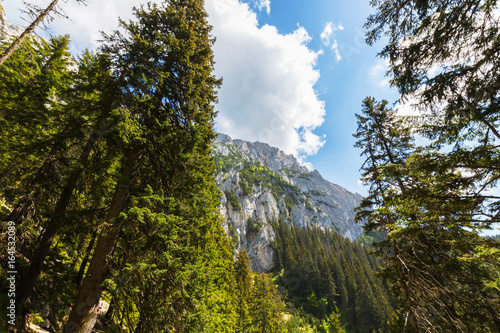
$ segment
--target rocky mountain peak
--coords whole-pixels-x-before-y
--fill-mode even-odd
[[[214,146],[216,166],[218,170],[217,181],[222,193],[220,211],[223,218],[223,226],[230,237],[236,252],[246,249],[252,260],[253,269],[260,272],[272,270],[273,262],[271,244],[274,239],[274,231],[270,224],[280,219],[302,227],[313,225],[334,230],[353,241],[362,234],[362,225],[354,223],[354,208],[361,202],[362,197],[324,179],[318,171],[310,171],[299,163],[295,157],[265,143],[234,140],[225,134],[220,134]]]
[[[285,169],[290,169],[298,172],[305,173],[310,172],[307,168],[301,165],[293,155],[289,155],[277,148],[261,142],[250,142],[237,139],[233,140],[227,135],[223,134],[219,134],[217,141],[218,143],[215,148],[217,154],[227,155],[231,153],[228,147],[231,146],[238,150],[243,160],[248,160],[257,161],[266,166],[273,171],[277,171]]]

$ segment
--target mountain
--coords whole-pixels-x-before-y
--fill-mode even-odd
[[[300,226],[313,225],[334,230],[351,241],[362,235],[362,225],[354,223],[354,209],[362,199],[361,195],[349,191],[324,179],[318,171],[310,171],[299,163],[295,157],[267,144],[258,142],[251,143],[243,140],[233,140],[227,135],[219,134],[214,146],[217,169],[217,182],[222,192],[220,211],[223,218],[223,226],[229,236],[236,251],[246,249],[252,260],[252,268],[257,272],[270,271],[274,266],[271,244],[276,236],[270,222],[281,220]]]
[[[7,18],[4,10],[3,9],[1,5],[0,6],[0,40],[7,39],[10,37],[18,36],[22,33],[24,29],[21,27],[11,23],[7,21]]]

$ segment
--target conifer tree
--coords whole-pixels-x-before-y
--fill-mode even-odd
[[[498,220],[499,197],[488,192],[496,186],[500,175],[497,168],[500,134],[499,101],[498,97],[500,70],[500,64],[497,57],[500,37],[500,22],[498,18],[499,2],[478,0],[444,2],[399,0],[372,2],[377,12],[367,20],[367,40],[371,45],[383,34],[389,35],[389,41],[379,55],[388,59],[392,84],[400,91],[402,102],[409,98],[417,110],[426,113],[412,118],[412,129],[430,140],[429,147],[438,151],[444,147],[454,148],[433,157],[441,166],[448,165],[449,169],[462,168],[470,174],[468,178],[471,185],[466,193],[460,196],[463,201],[475,197],[481,207],[475,213],[475,230],[490,229]]]
[[[496,309],[499,299],[496,291],[488,286],[498,278],[498,262],[495,256],[478,255],[478,250],[483,253],[487,242],[475,233],[473,217],[479,206],[475,197],[464,201],[463,195],[471,186],[470,178],[461,176],[459,171],[439,162],[440,153],[412,148],[410,130],[402,126],[402,122],[394,117],[394,111],[385,109],[384,104],[373,104],[373,99],[366,99],[364,106],[364,116],[358,116],[357,146],[363,149],[363,153],[367,158],[362,170],[365,182],[370,186],[370,193],[359,208],[357,220],[367,219],[366,229],[386,232],[389,238],[377,244],[386,261],[383,276],[391,282],[406,312],[400,317],[406,330],[418,332],[422,330],[485,331],[496,324]],[[377,151],[385,152],[378,155]]]
[[[86,52],[77,63],[68,52],[69,36],[52,37],[50,41],[28,38],[21,49],[15,53],[0,67],[2,91],[1,95],[0,120],[3,124],[1,134],[5,139],[1,148],[0,172],[2,176],[0,196],[12,209],[1,218],[15,221],[18,225],[19,235],[18,250],[29,262],[28,267],[19,267],[22,288],[16,293],[21,322],[28,309],[23,302],[30,296],[36,281],[42,270],[53,241],[58,233],[60,244],[66,244],[65,253],[76,251],[71,244],[77,236],[84,242],[92,220],[104,202],[106,183],[103,173],[112,174],[113,170],[94,155],[91,160],[95,168],[100,162],[99,169],[89,173],[87,162],[95,146],[101,138],[112,130],[114,122],[106,118],[113,100],[109,93],[113,89],[107,82],[105,57],[97,57]],[[38,288],[44,293],[51,292],[45,288]],[[74,265],[79,260],[76,255]]]
[[[224,291],[226,285],[220,283],[229,258],[221,227],[215,212],[218,202],[218,194],[213,177],[213,163],[210,144],[215,135],[212,128],[215,114],[212,105],[216,98],[215,89],[219,83],[212,75],[213,64],[210,35],[202,0],[171,0],[162,5],[151,4],[135,10],[136,22],[120,22],[127,35],[117,33],[106,37],[107,43],[101,50],[110,55],[116,77],[116,85],[123,91],[122,104],[127,117],[120,126],[121,150],[121,169],[113,197],[93,257],[64,331],[73,333],[85,318],[92,315],[101,295],[103,282],[109,276],[113,255],[121,234],[143,219],[141,211],[147,212],[146,218],[162,224],[159,239],[172,243],[172,254],[169,249],[162,251],[159,243],[150,244],[144,257],[131,264],[139,269],[149,266],[148,261],[156,254],[164,257],[158,266],[146,271],[162,278],[165,287],[159,289],[145,280],[136,282],[141,284],[138,290],[149,293],[141,314],[148,315],[157,296],[168,304],[169,291],[181,293],[171,307],[163,310],[169,313],[177,312],[177,318],[159,317],[143,317],[136,324],[136,330],[143,331],[152,326],[168,322],[173,329],[190,330],[213,327],[224,323],[220,311],[227,310],[227,297],[218,299],[215,290]],[[153,201],[146,200],[147,205],[135,203],[134,198],[152,194],[159,197]],[[179,278],[177,289],[171,279]],[[175,274],[168,280],[164,273]],[[170,229],[178,230],[173,235]],[[231,327],[230,319],[226,324]]]
[[[481,231],[490,229],[499,219],[499,197],[489,192],[498,183],[499,102],[498,97],[500,70],[498,57],[500,34],[500,22],[498,18],[498,1],[471,0],[467,1],[372,1],[377,12],[368,18],[367,42],[371,45],[385,33],[390,39],[379,55],[388,59],[391,82],[400,92],[402,101],[410,100],[423,115],[410,118],[412,130],[428,138],[429,144],[407,160],[400,173],[411,176],[406,193],[392,203],[399,218],[405,216],[420,222],[402,230],[412,244],[412,255],[420,257],[418,263],[424,265],[427,277],[420,275],[421,281],[428,281],[425,285],[413,287],[432,291],[421,295],[420,302],[423,326],[434,325],[435,329],[462,331],[488,331],[498,326],[498,290],[493,287],[498,279],[499,265],[498,246],[480,237]]]
[[[101,189],[106,186],[102,178],[104,172],[112,173],[108,166],[112,161],[93,156],[94,163],[101,163],[97,170],[88,170],[89,160],[96,145],[103,141],[104,137],[112,132],[114,124],[119,118],[112,119],[111,110],[113,106],[112,89],[107,88],[109,83],[109,75],[105,58],[85,53],[80,60],[78,72],[73,75],[72,85],[66,92],[64,110],[66,117],[63,131],[56,136],[51,151],[51,155],[68,148],[72,153],[71,159],[66,162],[66,169],[61,180],[61,185],[58,196],[54,198],[54,205],[46,214],[50,216],[47,220],[37,246],[30,259],[30,264],[23,274],[21,282],[24,287],[17,295],[18,304],[22,305],[31,292],[36,281],[41,272],[44,261],[58,232],[71,224],[67,212],[70,207],[76,209],[71,203],[77,201],[73,195],[78,190],[86,197],[84,201],[90,201],[100,194],[106,196]],[[96,210],[102,207],[98,204],[88,207],[77,207],[83,210],[87,209]],[[85,191],[82,187],[82,178],[94,186],[89,186]],[[88,181],[92,176],[102,179],[97,183]],[[103,200],[97,198],[98,202]]]
[[[344,327],[345,326],[341,324],[340,319],[340,315],[338,309],[336,308],[328,317],[326,321],[326,327],[327,325],[326,331],[329,333],[345,333],[346,331]]]
[[[234,265],[235,267],[234,273],[235,273],[237,299],[236,301],[238,320],[238,332],[248,332],[251,324],[251,315],[249,307],[251,303],[251,293],[253,285],[253,274],[249,266],[250,258],[246,250],[241,250],[238,255]]]
[[[252,313],[252,331],[265,333],[278,332],[282,329],[283,323],[282,315],[283,307],[280,297],[269,275],[262,273],[256,275],[254,279],[254,284],[252,292],[252,298],[253,300],[250,308]]]

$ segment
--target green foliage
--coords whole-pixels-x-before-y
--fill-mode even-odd
[[[241,163],[241,154],[232,153],[228,155],[216,154],[214,158],[214,161],[217,173],[221,172],[226,173],[230,170],[235,167],[240,163]]]
[[[498,80],[500,69],[497,55],[500,36],[500,24],[498,20],[498,1],[475,0],[458,2],[416,1],[399,0],[395,1],[372,1],[376,11],[368,20],[367,41],[372,44],[383,35],[390,37],[380,55],[388,60],[391,83],[401,92],[401,99],[411,98],[417,110],[426,112],[421,116],[409,117],[405,126],[388,117],[377,125],[377,113],[371,108],[368,123],[380,130],[370,133],[360,117],[358,125],[358,145],[367,159],[363,167],[367,182],[371,186],[369,198],[364,203],[362,216],[369,219],[368,229],[383,231],[388,234],[388,239],[379,243],[379,248],[385,255],[389,264],[384,276],[394,285],[403,307],[394,320],[395,330],[426,331],[489,332],[498,330],[500,323],[497,309],[500,308],[500,295],[497,289],[488,287],[496,284],[500,270],[500,257],[496,254],[499,245],[480,237],[480,233],[499,221],[499,198],[487,192],[498,184],[499,126]],[[429,141],[424,147],[409,148],[403,156],[387,135],[390,128],[422,135]],[[384,152],[380,155],[372,154],[369,150]],[[388,159],[389,154],[398,158],[393,161]],[[378,115],[388,112],[379,110]]]
[[[250,268],[250,259],[246,251],[242,250],[238,255],[235,263],[236,289],[236,303],[237,321],[236,332],[283,332],[283,305],[280,297],[270,275],[264,274],[254,274]]]
[[[500,300],[499,290],[488,287],[494,285],[500,273],[500,258],[498,254],[498,244],[494,244],[479,236],[478,231],[488,226],[490,222],[481,217],[483,198],[471,194],[474,190],[475,176],[464,175],[456,167],[456,159],[448,160],[454,153],[443,153],[428,147],[414,147],[411,129],[395,116],[394,111],[386,108],[386,102],[378,103],[368,97],[364,102],[363,115],[358,115],[357,146],[361,148],[366,160],[362,167],[363,179],[370,187],[369,195],[363,201],[358,210],[357,219],[366,221],[366,229],[388,235],[379,239],[376,247],[386,261],[381,274],[392,286],[395,293],[398,297],[403,310],[394,319],[393,325],[395,330],[403,328],[412,331],[459,331],[490,332],[489,327],[495,327],[498,317],[489,309],[498,308]]]
[[[283,328],[283,321],[282,317],[283,305],[280,297],[275,286],[274,285],[270,275],[262,273],[254,276],[254,284],[252,294],[253,301],[250,307],[252,314],[252,327],[255,332],[280,332]]]
[[[54,232],[46,242],[50,248],[39,278],[28,310],[36,311],[39,303],[48,304],[58,318],[67,318],[69,309],[84,309],[100,298],[103,284],[112,303],[112,314],[102,323],[104,331],[129,330],[143,332],[172,330],[217,332],[234,329],[236,322],[233,299],[234,274],[226,237],[216,212],[220,195],[215,183],[211,144],[215,135],[213,131],[215,91],[220,82],[213,75],[212,40],[202,1],[171,0],[162,5],[150,5],[135,10],[135,22],[121,22],[122,32],[107,36],[97,55],[85,52],[76,63],[67,52],[68,37],[54,37],[48,42],[36,39],[30,40],[0,68],[0,133],[2,137],[0,167],[2,212],[18,222],[19,269],[26,276],[25,262],[36,263],[32,254],[45,241],[46,229]],[[73,282],[78,272],[85,272],[93,279],[85,279],[79,290]],[[70,315],[69,324],[73,320],[82,313],[75,310]],[[92,241],[95,234],[100,234],[96,247]],[[86,254],[91,258],[90,266],[86,268]]]
[[[338,309],[336,308],[328,317],[325,322],[325,324],[326,332],[333,333],[346,333],[344,326],[343,324],[342,326],[340,319],[340,315]]]
[[[253,300],[251,296],[253,285],[253,274],[250,268],[250,258],[245,250],[241,250],[238,254],[235,264],[236,292],[236,296],[237,330],[242,332],[249,331],[252,326],[252,313],[250,310],[250,306]]]
[[[261,225],[250,217],[247,222],[246,226],[247,230],[247,235],[249,235],[249,236],[257,234],[261,229]]]
[[[242,189],[242,192],[243,196],[247,196],[251,194],[252,192],[252,187],[247,184],[244,180],[240,180],[239,186],[240,185]]]
[[[272,224],[277,236],[273,245],[275,252],[276,271],[278,275],[277,281],[283,290],[285,301],[303,312],[302,317],[307,318],[313,327],[319,328],[323,325],[322,320],[326,318],[339,308],[343,322],[350,332],[363,332],[387,328],[386,323],[392,312],[391,295],[385,286],[374,276],[381,262],[371,255],[369,246],[362,246],[345,239],[335,232],[321,229],[313,226],[302,228],[281,222]]]
[[[241,205],[240,205],[238,196],[232,192],[228,190],[227,189],[224,193],[226,197],[227,200],[233,209],[234,210],[238,212],[239,211],[241,211]]]
[[[286,195],[290,197],[287,201],[291,204],[297,204],[297,197],[300,191],[296,186],[290,184],[282,179],[280,175],[274,172],[267,167],[255,162],[243,161],[243,167],[240,171],[240,177],[246,181],[251,186],[261,186],[265,188],[269,188],[277,202],[282,197]]]

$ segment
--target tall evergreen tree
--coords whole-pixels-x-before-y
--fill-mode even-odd
[[[426,112],[420,117],[414,117],[412,125],[415,130],[429,139],[433,148],[439,149],[446,145],[454,146],[452,150],[434,157],[451,168],[462,168],[468,172],[472,187],[461,197],[465,200],[471,196],[481,200],[482,209],[476,211],[475,228],[488,229],[498,221],[499,196],[489,194],[490,189],[496,186],[500,175],[497,168],[500,136],[500,102],[498,94],[500,87],[500,63],[497,56],[500,46],[500,22],[498,18],[499,2],[479,0],[445,2],[397,0],[372,2],[377,12],[368,19],[367,43],[374,43],[383,34],[389,35],[389,41],[380,54],[390,62],[389,70],[392,84],[400,91],[402,100],[410,98],[419,110]]]
[[[180,277],[180,303],[171,304],[170,311],[177,311],[178,318],[160,317],[156,325],[167,322],[175,329],[209,328],[224,322],[214,318],[227,300],[215,299],[213,294],[205,291],[224,290],[224,286],[217,283],[229,257],[224,251],[223,233],[216,212],[218,197],[213,178],[213,164],[210,144],[215,135],[212,128],[214,115],[213,104],[216,98],[215,89],[219,83],[211,74],[213,67],[210,33],[202,0],[172,0],[160,5],[151,4],[135,10],[136,22],[120,22],[127,34],[116,33],[106,37],[107,43],[101,50],[110,55],[117,78],[116,85],[123,91],[122,104],[127,115],[120,128],[122,144],[121,171],[102,231],[88,270],[64,331],[73,333],[98,304],[104,280],[109,276],[113,254],[121,234],[141,218],[136,209],[146,209],[159,216],[146,214],[168,229],[170,224],[184,226],[181,238],[162,230],[159,238],[172,243],[173,248],[180,247],[177,252],[162,251],[158,244],[152,244],[149,251],[165,256],[165,267],[153,274],[166,278],[162,273],[170,265],[175,265],[174,276]],[[146,280],[141,282],[143,292],[153,292],[154,297],[168,297],[168,290],[176,290],[169,280],[162,280],[170,289],[151,289]],[[131,197],[141,197],[148,193],[150,187],[159,199],[145,207],[132,202]],[[150,318],[138,321],[136,329],[143,332],[156,319]],[[154,298],[148,298],[149,306],[154,303]]]
[[[498,1],[471,0],[467,1],[421,1],[400,0],[396,1],[371,1],[377,12],[368,18],[367,42],[371,45],[384,34],[390,38],[380,55],[388,60],[392,84],[399,89],[403,101],[410,99],[419,111],[426,112],[421,116],[411,118],[413,130],[430,140],[428,146],[406,161],[403,173],[411,177],[406,194],[391,203],[399,217],[408,216],[421,222],[412,224],[414,233],[409,233],[410,227],[403,229],[407,240],[427,247],[413,246],[412,252],[419,257],[419,263],[424,264],[427,277],[421,276],[427,287],[419,286],[424,290],[434,290],[420,298],[423,327],[428,327],[431,323],[442,329],[461,331],[489,331],[498,326],[498,290],[493,287],[498,279],[498,246],[479,237],[480,231],[489,229],[499,221],[499,197],[489,192],[498,182],[499,109],[500,65],[498,57],[500,34],[500,22],[498,18]]]
[[[265,333],[278,332],[282,331],[283,323],[282,315],[283,307],[280,297],[269,275],[263,273],[255,275],[254,284],[252,291],[252,297],[253,301],[250,308],[252,313],[252,331]]]
[[[470,178],[462,176],[458,170],[440,162],[441,153],[412,148],[410,130],[394,116],[394,111],[385,109],[385,103],[373,103],[373,98],[364,101],[363,116],[358,116],[357,146],[361,148],[367,159],[362,169],[365,183],[371,186],[369,195],[359,208],[357,220],[367,219],[366,227],[369,231],[376,230],[387,232],[388,238],[377,245],[386,262],[383,274],[392,284],[405,310],[401,317],[404,329],[416,332],[426,330],[488,331],[495,325],[498,296],[494,289],[488,286],[498,278],[498,261],[495,253],[491,256],[483,254],[488,243],[474,232],[474,212],[478,210],[478,201],[474,197],[464,201],[463,195],[471,186]],[[480,260],[478,253],[483,253]]]
[[[87,171],[85,182],[89,182],[89,174],[101,178],[106,171],[110,173],[109,165],[113,162],[93,155],[94,163],[100,163],[99,168],[89,171],[89,159],[96,145],[113,130],[113,125],[119,120],[116,116],[114,120],[111,115],[114,104],[112,90],[108,88],[109,83],[109,72],[105,58],[85,53],[79,63],[78,72],[74,74],[71,87],[67,89],[65,103],[63,109],[65,116],[65,128],[53,139],[54,143],[51,149],[51,155],[66,149],[72,152],[71,159],[67,159],[64,172],[61,177],[61,185],[58,196],[53,199],[54,207],[46,213],[49,217],[40,236],[39,242],[30,259],[30,265],[24,272],[20,283],[25,287],[17,295],[18,304],[22,305],[26,298],[30,296],[33,287],[42,270],[42,266],[56,236],[59,231],[71,225],[70,218],[67,213],[70,208],[78,209],[70,204],[78,201],[73,195],[78,188],[81,194],[85,193],[87,197],[84,201],[88,201],[100,194],[106,197],[101,189],[106,186],[105,182],[90,182],[91,186],[85,190],[81,186],[84,171]],[[77,207],[83,210],[87,209],[96,210],[102,207],[102,199],[98,198],[96,204],[89,207]],[[80,232],[86,229],[80,224]]]
[[[237,328],[239,332],[248,332],[251,324],[251,315],[250,311],[251,297],[251,293],[253,285],[253,274],[250,268],[250,258],[246,250],[241,250],[238,254],[235,264],[236,294],[236,302],[238,321]]]

